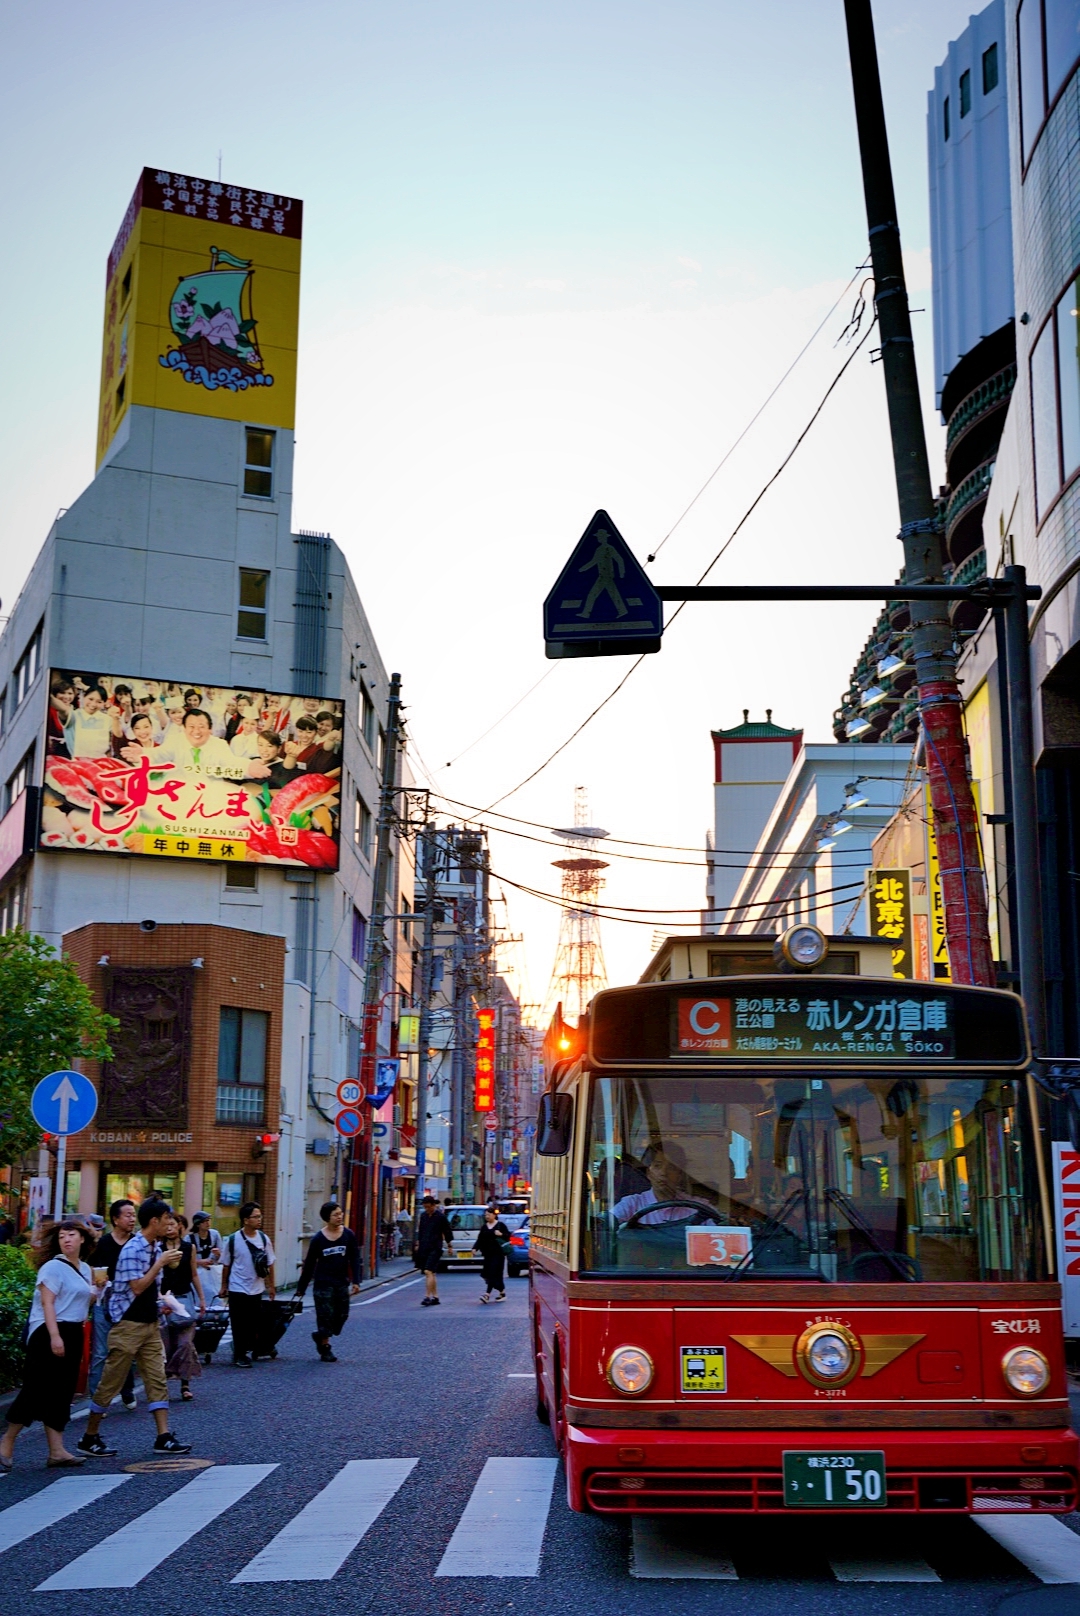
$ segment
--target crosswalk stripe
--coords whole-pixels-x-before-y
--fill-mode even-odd
[[[234,1583],[288,1582],[331,1579],[420,1461],[413,1459],[350,1460],[331,1482],[313,1499],[232,1579]]]
[[[660,1517],[634,1516],[632,1520],[632,1546],[630,1572],[632,1577],[655,1579],[738,1580],[734,1565],[724,1554],[698,1547],[687,1538],[703,1530],[699,1522],[689,1529],[685,1524]]]
[[[81,1475],[60,1479],[0,1513],[0,1553],[12,1547],[70,1515],[97,1501],[120,1485],[133,1479],[130,1475],[99,1476]]]
[[[881,1555],[877,1556],[831,1556],[829,1562],[836,1579],[843,1582],[903,1582],[936,1583],[942,1580],[928,1563],[914,1555],[897,1558]]]
[[[220,1466],[203,1471],[192,1481],[91,1548],[45,1581],[35,1591],[134,1587],[154,1569],[277,1468],[275,1464]]]
[[[1053,1516],[1039,1516],[1026,1512],[1013,1515],[999,1514],[973,1517],[977,1524],[1040,1580],[1049,1584],[1080,1584],[1080,1536]]]
[[[532,1577],[538,1575],[544,1534],[558,1460],[544,1457],[488,1458],[438,1567],[435,1576],[494,1577]]]

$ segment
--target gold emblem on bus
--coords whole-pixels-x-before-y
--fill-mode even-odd
[[[790,1378],[796,1378],[800,1372],[796,1359],[796,1344],[801,1338],[793,1332],[788,1334],[737,1334],[732,1336],[732,1340],[744,1347],[782,1374]],[[861,1378],[870,1378],[924,1338],[924,1333],[914,1334],[867,1334],[861,1338],[862,1354]]]

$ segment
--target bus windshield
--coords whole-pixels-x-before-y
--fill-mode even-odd
[[[680,1273],[736,1283],[742,1280],[890,1283],[1030,1280],[1044,1277],[1039,1199],[1023,1088],[1016,1076],[829,1075],[819,1069],[804,1076],[746,1077],[657,1073],[592,1077],[581,1268],[635,1275]]]

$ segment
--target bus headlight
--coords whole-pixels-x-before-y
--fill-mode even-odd
[[[608,1361],[606,1375],[613,1388],[626,1395],[639,1395],[649,1388],[654,1376],[654,1365],[648,1353],[639,1348],[627,1346],[615,1350]]]
[[[832,1388],[841,1387],[853,1380],[862,1366],[863,1352],[858,1337],[846,1326],[837,1322],[822,1321],[806,1329],[796,1344],[795,1355],[799,1371],[815,1386]]]
[[[1020,1396],[1029,1397],[1037,1396],[1045,1390],[1050,1380],[1050,1368],[1047,1360],[1041,1352],[1029,1346],[1017,1346],[1006,1353],[1002,1361],[1002,1371],[1011,1391]]]

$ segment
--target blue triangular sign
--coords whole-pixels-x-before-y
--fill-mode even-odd
[[[544,603],[544,635],[548,659],[646,653],[660,651],[663,628],[663,605],[643,570],[605,510],[597,510]]]

